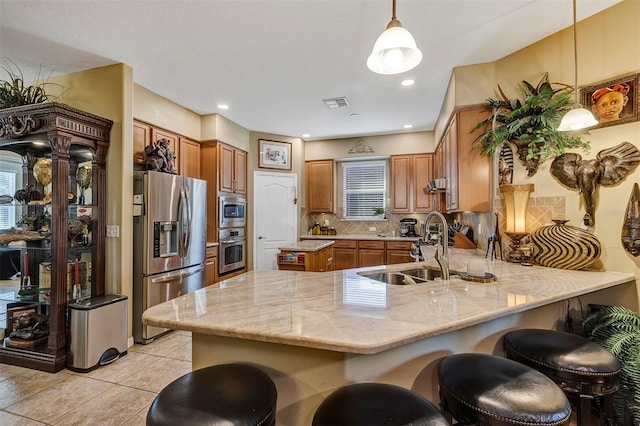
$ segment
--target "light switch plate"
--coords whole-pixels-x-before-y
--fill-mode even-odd
[[[106,230],[106,237],[109,238],[118,238],[119,236],[119,226],[117,225],[107,225]]]

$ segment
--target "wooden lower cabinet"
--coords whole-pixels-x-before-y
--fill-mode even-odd
[[[414,261],[409,254],[411,247],[413,243],[412,241],[385,241],[386,255],[386,260],[385,264],[389,265],[394,264],[406,263]]]
[[[385,264],[385,242],[383,241],[360,240],[358,243],[358,267],[374,266]]]
[[[278,270],[290,270],[312,272],[319,272],[334,271],[334,256],[333,245],[320,250],[307,252],[299,251],[293,257],[291,252],[278,252]]]
[[[334,249],[334,270],[340,270],[356,268],[358,264],[357,249],[357,240],[335,240]]]
[[[217,260],[218,252],[218,246],[215,246],[206,248],[205,271],[205,285],[208,286],[213,284],[217,282],[218,266],[218,258]]]
[[[340,270],[371,266],[388,265],[413,262],[414,260],[409,254],[411,247],[414,242],[413,240],[400,241],[396,240],[392,241],[372,240],[346,240],[336,239],[333,248],[333,270]],[[297,270],[304,270],[302,267]]]

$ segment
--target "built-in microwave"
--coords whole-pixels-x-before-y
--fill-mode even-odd
[[[244,198],[233,196],[219,196],[219,228],[240,227],[244,227],[246,223],[246,199]]]

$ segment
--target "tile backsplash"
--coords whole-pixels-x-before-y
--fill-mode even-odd
[[[316,221],[322,225],[328,220],[328,226],[336,229],[337,234],[364,235],[393,235],[394,231],[398,236],[400,220],[404,218],[414,218],[418,220],[417,233],[421,232],[420,224],[424,221],[426,214],[387,214],[387,219],[362,221],[342,221],[339,216],[332,214],[313,214],[301,216],[301,234],[307,234]],[[555,197],[530,197],[527,212],[526,224],[528,232],[532,232],[541,227],[552,223],[552,219],[566,219],[566,198],[562,196]],[[479,250],[486,251],[488,236],[494,232],[496,219],[493,213],[489,212],[480,213],[476,212],[464,212],[453,215],[446,215],[449,221],[456,219],[472,228],[474,232],[474,238]],[[509,240],[505,233],[505,221],[504,200],[501,196],[494,199],[494,212],[498,214],[498,225],[503,238],[503,249],[508,250]],[[377,228],[372,232],[370,228]]]

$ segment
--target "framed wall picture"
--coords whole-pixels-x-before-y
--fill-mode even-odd
[[[581,89],[581,102],[584,107],[591,110],[599,123],[595,128],[627,123],[639,120],[638,109],[639,98],[638,83],[640,74],[633,74],[583,87]]]
[[[259,139],[259,168],[265,168],[274,169],[291,170],[291,156],[292,144],[287,142],[282,142]]]

